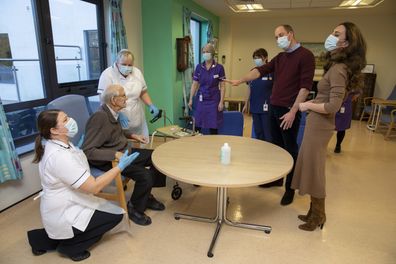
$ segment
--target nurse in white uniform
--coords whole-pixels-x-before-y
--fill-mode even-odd
[[[121,208],[93,195],[99,192],[107,185],[127,166],[139,155],[125,153],[120,160],[118,166],[96,178],[91,176],[89,166],[85,154],[70,142],[69,138],[74,136],[78,131],[77,123],[60,110],[47,110],[40,113],[37,123],[40,136],[36,138],[34,163],[39,163],[39,169],[42,187],[40,209],[44,229],[39,229],[28,231],[28,239],[34,255],[41,255],[50,250],[55,250],[75,261],[79,261],[89,257],[90,253],[87,249],[100,240],[104,233],[110,230],[120,223],[125,212]],[[45,147],[41,144],[44,139],[46,140]]]
[[[150,112],[153,117],[158,116],[159,110],[153,103],[148,93],[146,83],[140,70],[133,66],[134,62],[134,56],[129,50],[123,49],[117,54],[117,60],[114,64],[103,71],[100,77],[98,87],[98,93],[101,94],[110,84],[119,84],[123,86],[127,97],[126,108],[120,112],[127,116],[127,120],[120,119],[120,123],[124,129],[128,128],[129,131],[134,134],[143,135],[148,142],[148,129],[142,102],[149,107]],[[120,118],[124,117],[122,114]]]

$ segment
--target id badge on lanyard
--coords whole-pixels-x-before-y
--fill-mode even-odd
[[[340,113],[345,113],[345,107],[343,105],[340,109]]]
[[[203,100],[203,96],[201,92],[199,95],[199,101],[202,102]]]
[[[268,112],[268,105],[266,101],[265,102],[263,105],[263,110],[264,112]]]

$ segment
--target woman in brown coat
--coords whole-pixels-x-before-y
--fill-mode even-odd
[[[325,166],[327,147],[329,141],[334,131],[335,113],[339,110],[344,98],[346,94],[361,87],[361,70],[366,64],[366,43],[360,31],[355,24],[349,22],[345,22],[338,25],[333,32],[326,40],[325,45],[327,52],[325,56],[324,77],[318,82],[318,92],[317,97],[313,100],[299,104],[300,111],[308,111],[307,120],[302,143],[298,156],[292,183],[292,189],[298,189],[300,195],[309,194],[311,197],[311,205],[307,215],[300,215],[297,217],[306,223],[299,226],[300,230],[313,231],[319,226],[322,228],[326,220],[324,203],[326,194],[325,187]]]

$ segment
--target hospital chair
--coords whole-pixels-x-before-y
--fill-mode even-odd
[[[84,96],[78,95],[66,95],[56,99],[52,101],[47,105],[47,109],[58,109],[64,111],[68,116],[73,118],[77,122],[79,129],[77,135],[73,138],[71,140],[72,143],[77,146],[78,142],[85,132],[85,127],[91,113],[88,107],[88,100]],[[127,205],[125,197],[124,187],[128,182],[130,178],[125,178],[123,181],[121,174],[118,174],[114,180],[116,185],[116,193],[103,192],[103,191],[96,195],[108,200],[118,201],[121,207],[127,212]],[[97,177],[103,174],[104,172],[96,168],[90,167],[92,177]],[[113,167],[117,166],[118,162],[115,160],[111,162]]]
[[[224,111],[223,114],[223,123],[221,127],[219,127],[218,132],[219,135],[228,135],[239,136],[243,136],[244,118],[242,113],[238,111]]]
[[[372,101],[375,97],[364,97],[363,100],[364,106],[360,117],[360,121],[361,121],[367,116],[369,120],[368,119],[368,123],[371,119],[373,110]],[[396,86],[395,84],[392,91],[386,100],[396,100]],[[388,110],[387,112],[389,113],[391,109],[386,109]]]

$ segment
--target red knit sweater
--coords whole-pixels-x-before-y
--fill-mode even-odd
[[[270,73],[274,73],[274,83],[271,96],[271,104],[277,106],[288,107],[292,106],[301,88],[311,90],[312,86],[315,67],[315,61],[314,56],[311,51],[303,47],[299,47],[294,51],[290,53],[285,52],[281,52],[268,63],[256,68],[259,71],[261,76]]]

